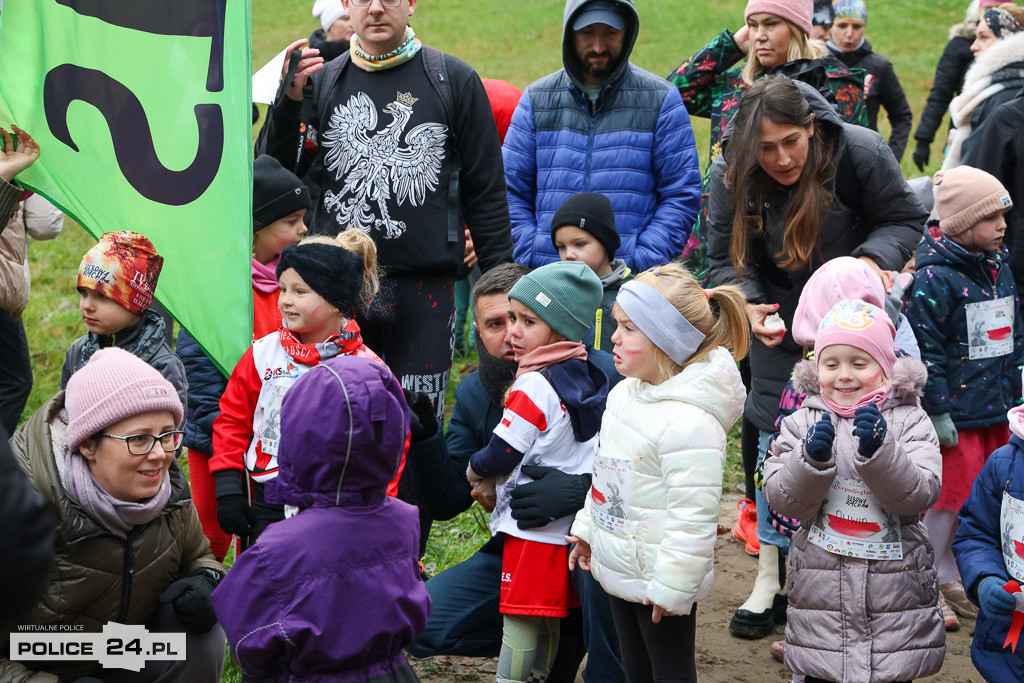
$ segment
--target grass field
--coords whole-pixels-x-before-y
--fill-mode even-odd
[[[420,0],[412,22],[421,40],[465,60],[485,76],[507,80],[522,88],[535,79],[560,68],[562,0],[521,0],[517,2],[486,2],[482,0]],[[64,356],[70,342],[84,332],[77,310],[75,275],[80,258],[93,241],[71,221],[56,241],[31,244],[32,298],[25,317],[36,379],[25,418],[55,393]],[[966,0],[869,0],[868,37],[877,52],[892,60],[915,115],[915,129],[930,86],[936,63],[946,42],[948,27],[962,18]],[[637,2],[641,19],[640,35],[631,61],[657,74],[666,74],[725,27],[735,31],[742,24],[744,0],[720,0],[710,3],[650,0]],[[252,11],[254,70],[294,39],[307,36],[317,25],[310,13],[311,3],[292,0],[254,0]],[[437,572],[470,554],[486,537],[484,519],[472,510],[450,523],[435,525],[425,562]],[[707,163],[708,121],[694,120],[694,129],[702,164]],[[735,447],[730,454],[727,486],[743,485]],[[913,140],[902,164],[907,178],[918,174],[910,163]],[[455,380],[472,365],[473,359],[462,359],[452,372]],[[931,173],[940,166],[941,144],[933,146]],[[238,669],[230,666],[223,680],[240,681]],[[195,292],[196,305],[203,305],[204,292]],[[888,135],[887,122],[882,121],[882,134]],[[110,229],[144,226],[101,226]]]

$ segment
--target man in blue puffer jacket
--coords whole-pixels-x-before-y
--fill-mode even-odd
[[[617,254],[636,273],[679,257],[699,208],[700,174],[696,149],[688,114],[677,89],[663,79],[628,62],[638,34],[639,22],[632,0],[567,0],[564,11],[562,52],[564,68],[528,86],[514,114],[504,143],[503,154],[516,262],[535,267],[559,260],[550,238],[550,222],[560,205],[578,192],[601,192],[611,200],[621,241]]]

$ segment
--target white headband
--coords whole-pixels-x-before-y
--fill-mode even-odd
[[[697,329],[666,299],[654,287],[635,281],[631,281],[620,288],[616,302],[638,329],[680,366],[684,365],[705,339],[705,335]]]

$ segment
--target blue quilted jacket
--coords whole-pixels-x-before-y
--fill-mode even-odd
[[[959,526],[952,547],[964,585],[972,602],[978,604],[978,589],[983,578],[994,576],[1003,581],[1010,579],[1003,555],[1019,554],[1021,531],[1001,528],[1001,506],[1004,494],[1024,501],[1024,441],[1016,434],[1010,437],[1009,444],[991,454],[974,483],[970,496],[960,511]],[[1024,652],[1019,646],[1015,654],[1002,646],[1010,625],[1008,621],[995,621],[982,611],[977,618],[970,658],[989,683],[1017,683],[1024,680]]]
[[[559,260],[550,235],[551,219],[562,203],[572,195],[584,191],[604,193],[612,203],[622,244],[616,254],[636,273],[679,257],[700,204],[700,171],[689,115],[676,88],[663,79],[628,62],[638,31],[638,18],[631,0],[615,0],[629,17],[620,65],[604,84],[593,108],[583,93],[582,69],[573,43],[571,20],[589,0],[567,0],[563,25],[563,69],[528,86],[512,118],[503,151],[516,262],[535,267]]]

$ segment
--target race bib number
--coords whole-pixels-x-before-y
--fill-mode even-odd
[[[613,533],[626,535],[626,510],[632,482],[632,471],[629,460],[595,456],[593,481],[591,490],[592,506],[592,519],[596,525]]]
[[[281,410],[283,399],[288,387],[279,383],[269,382],[266,389],[265,397],[266,401],[263,410],[263,419],[259,430],[260,448],[262,452],[273,457],[277,456],[280,437],[280,428]]]
[[[969,359],[973,360],[1010,355],[1013,351],[1013,328],[1014,324],[1013,297],[1004,297],[990,301],[971,303],[965,305],[969,344]]]
[[[1019,582],[1024,581],[1024,502],[1013,497],[1004,491],[1001,505],[1000,524],[1001,545],[1006,568],[1010,576]]]
[[[808,532],[809,541],[827,551],[838,555],[873,560],[898,560],[903,558],[901,529],[897,518],[884,511],[864,482],[837,476]]]

